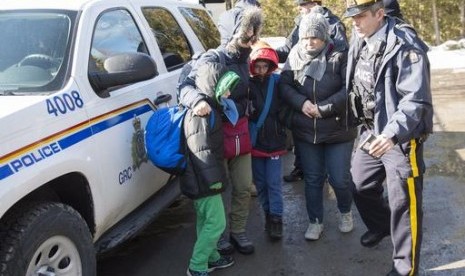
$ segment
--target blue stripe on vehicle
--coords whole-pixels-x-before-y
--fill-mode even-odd
[[[92,127],[93,134],[96,134],[114,126],[131,119],[136,115],[140,115],[147,112],[152,110],[150,106],[146,105],[145,105],[132,110],[131,110],[109,119],[96,124]]]
[[[1,180],[12,175],[13,173],[13,172],[9,166],[10,165],[5,165],[1,167],[0,168],[0,180]]]
[[[58,143],[62,151],[85,140],[93,135],[101,132],[113,127],[126,121],[132,119],[136,116],[152,111],[154,109],[148,104],[144,105],[109,118],[103,121],[90,126],[57,140],[56,143]],[[10,161],[11,163],[16,157],[7,158],[7,159],[3,165],[0,165],[0,181],[15,174],[10,165]],[[38,145],[34,147],[31,147],[30,151],[24,153],[24,155],[30,154],[32,152],[37,149]]]

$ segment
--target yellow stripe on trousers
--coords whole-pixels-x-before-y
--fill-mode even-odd
[[[418,232],[417,215],[417,202],[415,190],[415,177],[419,177],[419,171],[418,171],[416,151],[417,146],[415,138],[410,141],[411,145],[410,154],[410,163],[412,171],[412,177],[409,177],[407,181],[410,200],[410,224],[412,236],[412,269],[409,274],[411,276],[416,274],[415,268],[416,258],[415,253],[416,255],[417,239]]]

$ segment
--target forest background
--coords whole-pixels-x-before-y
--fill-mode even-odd
[[[459,40],[465,37],[465,0],[398,0],[403,15],[407,22],[415,28],[424,41],[433,46],[438,45],[449,40]],[[298,9],[295,0],[259,0],[265,16],[265,22],[262,36],[287,36],[294,26],[294,19],[298,14]],[[350,18],[343,18],[346,6],[346,0],[322,0],[324,6],[328,8],[343,21],[347,29],[347,34],[351,35],[352,22]],[[226,0],[225,4],[227,9],[234,5],[235,0]]]

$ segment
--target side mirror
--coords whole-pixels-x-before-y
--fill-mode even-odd
[[[103,95],[108,92],[107,89],[114,87],[133,83],[150,79],[158,75],[156,64],[152,58],[148,55],[143,53],[123,53],[107,58],[104,62],[104,68],[107,72],[93,72],[89,73],[89,79],[93,87],[99,95]]]

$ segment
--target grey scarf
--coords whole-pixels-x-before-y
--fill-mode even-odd
[[[292,48],[290,52],[287,60],[284,66],[283,70],[290,70],[294,71],[294,77],[296,81],[303,85],[306,77],[310,77],[318,81],[320,81],[322,78],[326,69],[327,62],[326,58],[326,54],[328,50],[330,45],[332,44],[332,40],[328,40],[324,46],[320,49],[314,50],[316,51],[309,52],[302,43],[298,43],[295,47]]]

